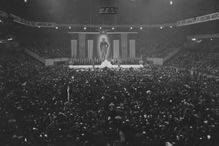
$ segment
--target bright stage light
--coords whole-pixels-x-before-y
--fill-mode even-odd
[[[197,43],[201,43],[203,41],[201,40],[197,40]]]
[[[27,0],[24,0],[25,3],[27,3]]]
[[[8,41],[12,41],[14,39],[12,38],[8,38]]]
[[[115,30],[114,26],[113,28],[112,26],[112,30]]]
[[[140,30],[144,29],[142,28],[144,27],[140,27]]]
[[[162,25],[161,27],[160,25],[160,29],[163,29]]]
[[[58,27],[54,28],[57,29],[58,29]]]
[[[130,27],[130,30],[134,29],[132,28],[134,27]]]
[[[69,29],[71,29],[71,26],[69,26]]]
[[[192,38],[192,41],[196,41],[196,38]]]
[[[100,31],[102,28],[103,27],[99,27]]]
[[[86,30],[88,28],[85,27],[82,29]]]
[[[173,5],[173,1],[171,0],[170,3],[170,5]]]

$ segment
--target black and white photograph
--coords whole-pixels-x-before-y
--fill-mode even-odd
[[[0,146],[219,146],[219,0],[0,0]]]

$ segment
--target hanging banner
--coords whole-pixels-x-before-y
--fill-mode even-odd
[[[135,59],[136,58],[135,51],[135,40],[129,40],[130,53],[130,57],[131,59]]]
[[[99,9],[99,13],[102,14],[117,14],[118,12],[118,7],[102,7]]]
[[[13,19],[14,22],[28,26],[35,27],[55,27],[55,23],[43,22],[39,22],[29,21],[21,18],[13,14],[10,14],[10,15]]]
[[[86,56],[86,44],[85,46],[86,42],[86,34],[80,33],[78,38],[79,40],[79,58],[85,58]]]
[[[55,27],[57,25],[55,23],[43,22],[35,22],[36,26],[40,27],[38,26],[43,27]]]
[[[10,15],[13,19],[14,22],[28,26],[35,27],[37,27],[35,22],[26,20],[19,17],[13,14],[10,14]]]
[[[168,27],[177,26],[177,27],[189,25],[201,23],[210,21],[219,20],[219,12],[215,12],[217,13],[213,13],[205,15],[187,19],[178,21],[176,23],[164,24],[152,24],[136,25],[138,26],[134,25],[132,26],[139,27],[160,27]],[[63,27],[67,27],[72,26],[74,25],[72,24],[59,24],[47,22],[40,22],[30,21],[17,16],[13,14],[9,14],[3,11],[0,11],[0,17],[10,17],[12,18],[14,22],[28,26],[35,27],[47,27],[51,28],[56,26]],[[118,12],[118,8],[116,7],[102,7],[99,9],[99,13],[102,14],[117,14]],[[130,27],[130,25],[118,25],[115,27]],[[97,27],[100,25],[91,25],[88,27]],[[74,26],[78,27],[82,25],[76,24]],[[111,25],[105,25],[105,27],[111,27]]]
[[[88,58],[91,59],[93,58],[93,40],[88,40]]]
[[[122,34],[121,35],[121,51],[122,49],[121,53],[122,52],[121,56],[123,60],[126,60],[128,57],[128,34],[126,33]]]
[[[120,41],[118,40],[113,40],[113,57],[114,59],[118,59],[120,54],[119,55],[119,50],[120,46],[119,48],[120,44]]]
[[[78,57],[77,54],[77,40],[71,40],[71,57],[73,58],[77,58]]]
[[[193,18],[191,18],[184,20],[178,21],[176,25],[179,26],[191,25],[194,24],[206,22],[210,21],[217,20],[219,19],[219,12],[214,13],[210,14],[197,17]]]

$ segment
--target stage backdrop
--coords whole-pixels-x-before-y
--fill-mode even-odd
[[[131,34],[130,36],[128,33],[116,34],[89,34],[91,33],[86,34],[86,32],[82,32],[84,33],[72,34],[71,47],[71,57],[74,58],[83,58],[92,59],[97,58],[101,59],[101,53],[100,43],[104,37],[107,44],[108,48],[106,51],[106,57],[108,60],[115,59],[120,59],[124,60],[135,59],[136,57],[136,46],[135,35]]]

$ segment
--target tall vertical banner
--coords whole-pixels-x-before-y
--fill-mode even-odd
[[[131,40],[129,41],[130,53],[130,58],[133,59],[136,57],[135,54],[135,40]]]
[[[88,59],[92,59],[93,57],[93,40],[88,40]]]
[[[79,58],[85,58],[86,48],[86,43],[85,45],[86,41],[86,34],[79,33]]]
[[[113,57],[114,59],[118,59],[119,57],[119,47],[120,43],[119,45],[119,40],[113,40]]]
[[[73,58],[77,58],[77,40],[71,40],[71,57]]]
[[[122,54],[122,59],[125,60],[127,59],[128,55],[128,47],[127,42],[128,44],[127,40],[128,41],[127,33],[123,33],[125,34],[121,34],[121,46],[122,52],[121,56]]]

